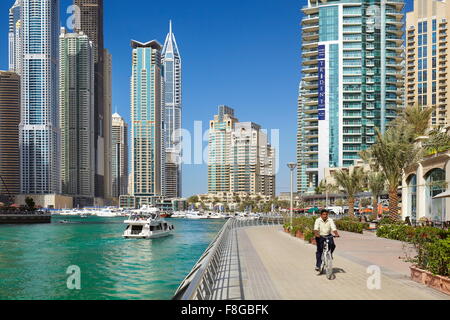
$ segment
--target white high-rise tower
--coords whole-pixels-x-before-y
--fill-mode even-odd
[[[169,34],[167,35],[162,52],[162,65],[164,66],[165,114],[165,138],[166,160],[166,171],[165,175],[166,195],[169,198],[182,197],[182,167],[181,163],[182,153],[181,137],[182,119],[182,64],[180,55],[175,37],[172,31],[172,22],[170,22]]]

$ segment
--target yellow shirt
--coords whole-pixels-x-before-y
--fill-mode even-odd
[[[320,236],[327,236],[332,234],[330,233],[337,231],[336,225],[335,224],[333,220],[329,218],[328,219],[325,223],[322,218],[318,218],[315,222],[314,231],[319,231]]]

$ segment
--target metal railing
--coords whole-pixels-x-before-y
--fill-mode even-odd
[[[283,224],[284,220],[283,216],[279,215],[261,215],[260,217],[250,218],[242,218],[238,217],[229,219],[215,238],[189,274],[181,284],[174,295],[173,300],[212,300],[214,295],[214,287],[218,275],[224,262],[224,258],[232,245],[233,241],[233,231],[241,228],[261,226],[274,226]]]

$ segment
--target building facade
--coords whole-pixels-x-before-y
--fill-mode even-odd
[[[169,33],[166,38],[162,53],[162,62],[164,69],[165,112],[165,138],[166,160],[166,183],[166,196],[169,198],[179,198],[182,194],[182,147],[181,140],[182,118],[182,63],[181,58],[176,40],[172,30],[172,22],[170,22],[170,28]]]
[[[164,124],[164,91],[163,68],[161,62],[161,51],[162,47],[156,40],[145,43],[132,41],[131,45],[133,49],[132,56],[131,99],[132,134],[132,160],[131,158],[133,180],[132,187],[132,196],[138,199],[137,206],[150,203],[156,198],[164,197],[165,169]]]
[[[109,200],[112,196],[112,56],[106,48],[104,51],[104,118],[103,125],[104,147],[104,184],[105,182],[104,191],[104,198]]]
[[[13,196],[20,193],[20,163],[19,134],[20,112],[20,76],[13,72],[0,71],[0,180],[0,195]]]
[[[59,28],[59,0],[23,0],[21,11],[21,43],[20,58],[22,62],[21,79],[21,112],[20,135],[21,167],[21,192],[25,194],[59,194],[61,190],[59,172],[59,153],[58,94],[58,60],[59,54],[58,50]]]
[[[388,123],[396,117],[398,108],[404,106],[402,97],[404,85],[403,76],[403,14],[404,2],[400,0],[308,0],[307,6],[303,8],[302,31],[302,70],[301,95],[299,102],[299,117],[298,158],[301,166],[298,172],[304,176],[298,178],[300,192],[312,191],[324,177],[324,169],[330,167],[349,167],[359,158],[359,152],[366,149],[375,142],[376,128],[384,132]]]
[[[208,193],[230,192],[230,164],[229,153],[231,142],[231,135],[238,120],[234,116],[234,110],[227,106],[219,106],[219,114],[214,116],[214,120],[210,121],[208,151],[209,155],[208,162]]]
[[[405,87],[406,93],[406,101],[408,106],[418,105],[422,106],[435,107],[432,119],[433,126],[448,126],[450,123],[450,113],[448,107],[448,102],[450,99],[449,80],[447,75],[449,58],[448,53],[448,36],[450,13],[450,3],[447,1],[425,0],[414,0],[414,10],[408,13],[406,19],[406,72],[407,74]]]
[[[74,197],[76,205],[85,206],[90,206],[94,204],[95,190],[95,160],[94,137],[94,55],[92,43],[88,37],[82,33],[67,33],[63,27],[60,34],[59,58],[60,64],[59,73],[60,77],[59,86],[59,121],[61,133],[61,181],[63,194]]]
[[[22,0],[16,0],[14,4],[11,8],[9,12],[9,32],[8,36],[9,50],[9,70],[15,72],[19,74],[21,69],[21,56],[20,52],[21,48],[21,43],[20,39],[21,35],[20,31],[21,27],[21,17],[20,12],[22,4]]]
[[[450,221],[450,215],[448,211],[450,208],[450,198],[435,198],[448,190],[448,182],[450,178],[450,151],[440,153],[427,155],[419,162],[404,171],[402,190],[402,219],[409,217],[412,221],[418,221],[425,218],[437,222],[445,222]]]
[[[128,125],[125,121],[119,114],[115,113],[112,117],[112,191],[112,195],[114,198],[118,198],[122,195],[128,195],[128,181],[129,177],[128,170]]]
[[[251,195],[259,194],[269,196],[275,196],[275,151],[268,142],[267,134],[263,131],[259,125],[251,122],[239,122],[234,116],[234,110],[226,106],[219,106],[219,113],[210,124],[209,143],[208,188],[210,194],[228,193],[237,194],[245,193]]]
[[[104,90],[105,82],[104,78],[105,74],[105,63],[103,22],[104,8],[103,0],[74,0],[74,4],[79,7],[81,16],[80,23],[76,31],[81,31],[88,36],[93,43],[94,49],[95,75],[95,95],[94,112],[95,120],[94,124],[95,128],[95,137],[94,141],[96,153],[95,155],[96,177],[95,188],[96,197],[101,198],[106,198],[105,188],[110,178],[105,178],[105,175],[111,171],[107,169],[105,164],[108,163],[107,157],[110,156],[111,151],[106,148],[111,144],[106,141],[107,128],[104,121],[108,122],[111,116],[111,112],[105,112],[105,94]]]

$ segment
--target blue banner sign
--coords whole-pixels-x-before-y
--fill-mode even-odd
[[[318,108],[319,112],[318,117],[318,121],[322,121],[326,119],[325,113],[326,103],[326,70],[325,57],[326,59],[325,50],[325,45],[318,45],[318,60],[319,58],[318,65]]]

